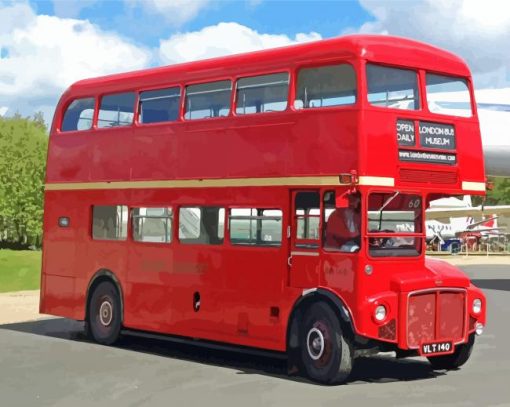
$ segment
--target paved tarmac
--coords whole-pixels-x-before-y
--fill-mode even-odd
[[[64,319],[52,319],[0,325],[0,406],[164,406],[186,407],[191,406],[351,406],[510,406],[510,265],[468,265],[462,267],[488,297],[489,319],[485,334],[478,339],[470,361],[461,370],[446,372],[433,372],[426,360],[419,358],[397,360],[387,354],[374,357],[357,359],[350,383],[339,386],[321,386],[302,379],[286,376],[286,362],[279,359],[206,349],[160,340],[126,337],[116,347],[104,347],[90,342],[83,337],[82,324]]]

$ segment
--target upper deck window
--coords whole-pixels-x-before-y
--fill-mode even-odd
[[[426,82],[427,102],[429,110],[434,113],[464,117],[469,117],[472,115],[471,100],[467,83],[465,79],[427,73],[426,78]]]
[[[141,92],[140,95],[140,123],[156,123],[161,122],[174,121],[178,119],[179,115],[180,89],[179,86],[170,88]]]
[[[368,99],[369,103],[375,106],[407,110],[418,110],[420,107],[417,73],[413,70],[392,68],[371,64],[367,64]]]
[[[123,93],[102,96],[98,119],[98,127],[101,128],[132,125],[134,114],[135,93],[131,92]]]
[[[67,107],[61,127],[61,131],[66,131],[87,130],[91,128],[94,114],[95,100],[94,98],[83,98],[81,99],[76,99]]]
[[[224,81],[220,81],[195,85],[186,86],[185,114],[185,118],[189,120],[228,116],[230,109],[230,104],[232,84],[229,79]]]
[[[278,73],[274,74],[245,78],[242,78],[237,81],[236,108],[236,114],[240,115],[244,114],[259,113],[277,111],[283,111],[287,108],[287,104],[289,81],[289,73]]]
[[[349,105],[354,104],[356,100],[356,78],[354,70],[352,66],[348,64],[338,64],[311,68],[304,68],[299,71],[298,75],[296,93],[296,98],[294,105],[295,109]]]

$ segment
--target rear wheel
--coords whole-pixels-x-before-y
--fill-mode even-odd
[[[98,284],[95,288],[90,299],[88,318],[87,322],[89,335],[97,342],[106,345],[111,345],[119,338],[121,326],[121,317],[120,298],[117,290],[113,283],[105,281]]]
[[[351,371],[353,362],[353,354],[352,347],[342,331],[339,319],[330,306],[324,302],[318,302],[311,305],[305,314],[304,321],[300,336],[301,360],[308,377],[317,382],[328,384],[338,384],[344,382],[348,377]]]
[[[447,355],[442,356],[430,357],[428,359],[432,366],[436,370],[452,370],[460,367],[466,363],[471,355],[475,340],[474,338],[474,334],[472,334],[469,339],[468,343],[457,346],[454,353]]]

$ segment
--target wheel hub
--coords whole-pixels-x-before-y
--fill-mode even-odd
[[[106,327],[110,325],[112,321],[113,317],[113,308],[111,302],[108,300],[104,300],[101,304],[99,311],[99,318],[102,325]]]
[[[310,357],[314,360],[319,360],[322,356],[324,352],[325,348],[325,342],[323,334],[318,328],[314,327],[307,333],[307,350]]]

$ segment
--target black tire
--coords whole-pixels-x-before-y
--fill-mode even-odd
[[[337,315],[327,303],[323,302],[316,302],[309,307],[305,314],[300,335],[301,362],[308,377],[314,381],[325,384],[339,384],[345,382],[349,376],[352,369],[353,361],[353,354],[352,345],[342,332],[341,325]]]
[[[106,345],[110,345],[116,342],[120,336],[121,324],[121,306],[119,294],[114,284],[105,280],[97,285],[91,295],[89,305],[89,309],[87,321],[87,330],[90,337],[98,343]]]
[[[451,370],[459,368],[467,362],[472,352],[475,340],[473,333],[469,339],[468,343],[460,345],[458,345],[453,353],[449,355],[430,357],[428,359],[432,366],[434,370]]]

